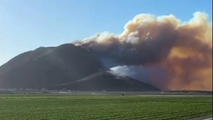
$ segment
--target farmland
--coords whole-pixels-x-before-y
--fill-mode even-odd
[[[162,120],[160,119],[169,120],[185,120],[202,116],[212,115],[212,98],[207,96],[171,96],[139,95],[127,95],[123,96],[119,95],[0,95],[0,120],[153,120]]]

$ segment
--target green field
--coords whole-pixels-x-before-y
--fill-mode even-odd
[[[212,97],[200,97],[186,96],[188,97],[180,96],[138,96],[134,95],[128,96],[112,96],[107,95],[93,96],[79,96],[57,95],[0,95],[0,120],[153,120],[182,120],[204,116],[212,114]]]

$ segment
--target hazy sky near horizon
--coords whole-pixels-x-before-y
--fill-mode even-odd
[[[148,13],[156,15],[156,16],[173,14],[182,21],[189,21],[193,17],[193,13],[197,11],[206,12],[209,16],[209,21],[212,21],[212,0],[0,0],[0,66],[6,62],[10,59],[19,54],[26,51],[35,49],[41,46],[56,46],[64,43],[68,43],[77,40],[92,36],[97,33],[105,32],[109,32],[119,34],[124,30],[124,26],[128,21],[132,20],[134,16],[143,13]]]

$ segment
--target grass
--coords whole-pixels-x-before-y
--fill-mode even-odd
[[[57,95],[0,95],[0,120],[153,120],[185,120],[202,116],[211,115],[212,113],[212,97],[188,97],[180,96],[182,97],[158,96],[108,96],[79,96]]]

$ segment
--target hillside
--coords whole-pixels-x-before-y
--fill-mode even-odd
[[[51,86],[48,88],[53,89],[63,89],[72,90],[89,91],[104,91],[102,90],[111,91],[159,91],[159,89],[152,86],[139,81],[129,77],[125,76],[118,76],[109,72],[100,71],[102,72],[95,73],[89,76],[79,80],[72,82],[62,84],[58,85]]]
[[[57,47],[46,47],[48,48],[42,47],[37,49],[33,51],[26,52],[17,56],[2,66],[0,68],[0,88],[44,88],[50,85],[58,84],[77,80],[99,71],[99,70],[104,68],[100,62],[88,51],[80,47],[75,46],[71,44],[65,44]]]
[[[95,55],[88,50],[80,46],[76,46],[72,44],[65,44],[55,47],[41,47],[35,50],[26,52],[17,56],[2,66],[0,68],[0,89],[22,88],[26,88],[39,89],[44,88],[57,90],[64,89],[74,90],[89,91],[100,91],[104,90],[111,91],[158,91],[158,89],[152,86],[139,81],[129,77],[119,76],[106,71],[108,70],[99,59],[97,55]]]

